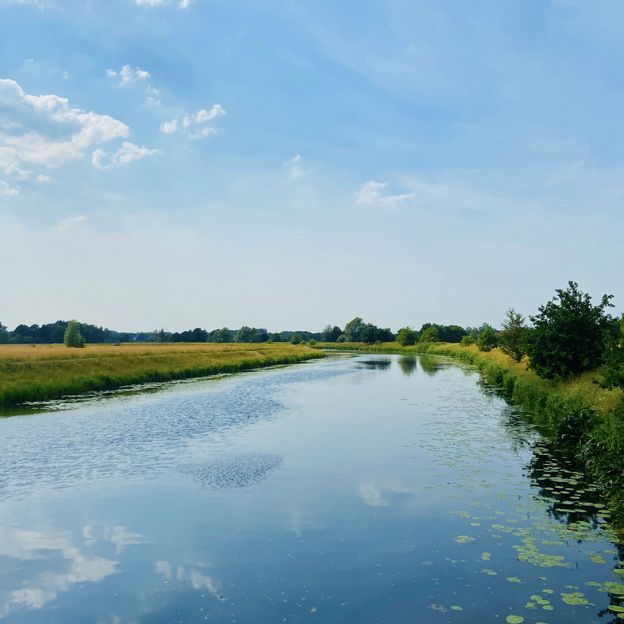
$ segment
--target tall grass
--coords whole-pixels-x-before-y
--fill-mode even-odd
[[[173,380],[244,371],[267,366],[294,363],[313,358],[323,357],[324,353],[307,347],[287,344],[183,344],[177,343],[142,345],[88,345],[83,349],[70,349],[60,345],[31,346],[27,345],[0,345],[0,407],[15,406],[26,402],[47,400],[94,391],[115,389],[126,385]]]

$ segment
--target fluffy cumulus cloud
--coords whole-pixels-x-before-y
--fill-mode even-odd
[[[130,163],[158,153],[158,150],[138,146],[125,140],[120,147],[112,153],[108,153],[101,149],[95,150],[92,155],[92,162],[94,166],[100,169],[106,169],[121,165],[125,165]]]
[[[388,209],[395,208],[402,203],[415,197],[415,193],[396,194],[394,195],[383,193],[388,184],[371,180],[361,186],[357,194],[357,203],[363,205],[370,205]]]
[[[201,109],[192,115],[188,113],[184,115],[162,123],[160,127],[162,133],[167,134],[181,133],[193,138],[205,138],[219,132],[216,128],[209,124],[219,118],[226,115],[225,109],[220,104],[215,104],[209,109]]]
[[[128,137],[130,131],[126,124],[110,116],[84,111],[70,105],[68,99],[54,95],[31,95],[26,93],[16,81],[9,79],[0,79],[0,173],[9,179],[0,182],[0,195],[13,195],[17,192],[10,180],[40,182],[50,182],[50,177],[42,172],[82,158],[94,148],[112,141]],[[126,140],[117,151],[109,155],[104,154],[101,149],[96,149],[92,159],[95,166],[111,166],[117,164],[125,164],[152,154],[153,150],[136,146]]]

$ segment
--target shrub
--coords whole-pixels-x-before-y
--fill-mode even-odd
[[[396,341],[402,346],[410,346],[415,344],[417,339],[417,332],[413,329],[408,326],[402,328],[398,330]]]
[[[484,323],[478,333],[476,340],[476,344],[480,351],[487,352],[498,345],[498,335],[495,329],[487,323]]]

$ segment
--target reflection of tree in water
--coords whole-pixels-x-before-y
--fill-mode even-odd
[[[357,361],[357,367],[375,370],[383,370],[388,369],[391,365],[391,359],[383,359],[379,358],[381,359],[361,360]]]
[[[400,367],[404,375],[409,376],[413,375],[417,369],[417,360],[415,356],[402,356],[398,361]]]
[[[599,510],[602,506],[597,488],[578,470],[578,466],[558,458],[558,449],[551,441],[542,440],[533,445],[533,455],[525,468],[533,486],[538,487],[540,496],[549,503],[547,510],[549,515],[560,522],[570,525],[582,522],[594,531],[601,527]]]
[[[442,367],[440,361],[437,359],[428,355],[422,354],[419,357],[420,366],[422,371],[429,376],[433,377],[437,374]]]

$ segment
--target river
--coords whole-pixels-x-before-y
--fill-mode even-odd
[[[155,392],[127,393],[51,406],[37,414],[0,419],[0,622],[45,624],[344,623],[613,623],[623,621],[624,570],[620,565],[621,549],[592,483],[550,455],[548,443],[468,367],[440,358],[337,354],[321,361],[219,378],[165,384]]]

